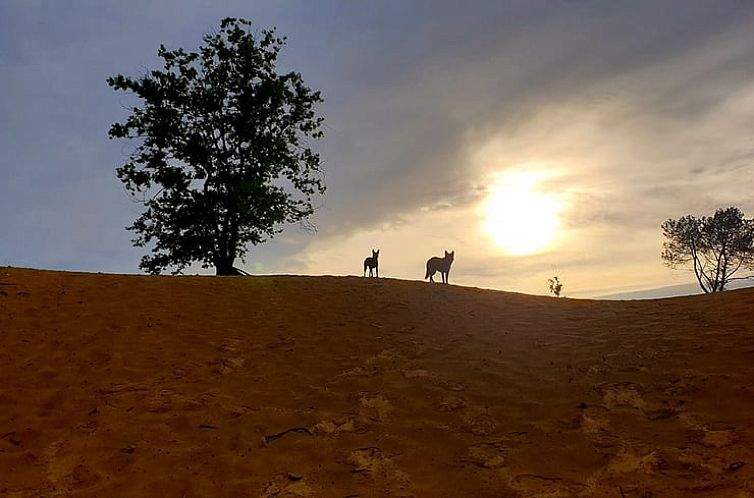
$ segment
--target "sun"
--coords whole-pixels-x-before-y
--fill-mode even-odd
[[[530,172],[519,172],[497,177],[490,189],[486,207],[486,230],[493,240],[511,255],[527,255],[536,253],[547,247],[555,237],[558,229],[561,204],[558,196],[537,190],[537,186],[549,175],[544,173]]]

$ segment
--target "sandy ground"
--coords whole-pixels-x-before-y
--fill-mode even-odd
[[[148,277],[61,273],[0,268],[0,496],[5,497],[426,497],[754,497],[754,289],[714,295],[641,302],[610,302],[558,299],[417,282],[349,277]]]

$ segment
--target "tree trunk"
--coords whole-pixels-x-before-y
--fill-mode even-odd
[[[219,276],[240,275],[240,272],[233,266],[234,258],[230,258],[223,261],[215,263],[216,271],[216,275]]]

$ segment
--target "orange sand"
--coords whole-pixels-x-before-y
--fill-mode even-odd
[[[704,296],[640,302],[611,302],[559,299],[389,279],[329,277],[151,277],[79,274],[0,268],[0,496],[5,497],[441,497],[754,497],[754,289]]]

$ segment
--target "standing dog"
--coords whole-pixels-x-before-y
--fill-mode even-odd
[[[379,249],[375,251],[373,248],[371,257],[367,257],[364,261],[364,276],[366,276],[367,269],[369,269],[369,276],[374,276],[379,277],[378,268],[378,263]],[[374,270],[374,275],[372,274]]]
[[[426,264],[426,274],[424,278],[429,278],[430,282],[434,282],[432,277],[438,270],[441,274],[443,283],[448,283],[448,277],[451,265],[454,259],[454,251],[449,252],[445,251],[443,258],[433,257],[428,260]]]

